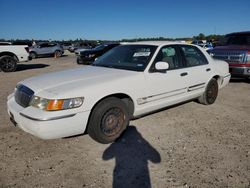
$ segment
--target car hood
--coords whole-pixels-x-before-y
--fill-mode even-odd
[[[79,48],[76,50],[74,51],[79,53],[84,51],[88,51],[90,49],[84,48]]]
[[[82,54],[91,54],[96,53],[101,51],[103,50],[90,49],[89,49],[82,51],[81,55]]]
[[[122,79],[126,77],[130,77],[138,74],[137,72],[118,69],[109,68],[93,66],[84,66],[84,67],[57,72],[45,74],[27,79],[19,83],[32,89],[36,93],[34,94],[44,91],[58,95],[57,91],[58,92],[66,91],[71,92],[68,90],[75,90],[83,87],[87,88],[101,83],[110,82],[114,80]]]

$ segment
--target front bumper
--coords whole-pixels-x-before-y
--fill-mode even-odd
[[[51,112],[47,112],[37,109],[31,109],[27,114],[27,110],[16,103],[13,96],[9,96],[7,103],[8,112],[11,118],[12,122],[26,132],[43,139],[53,139],[67,137],[84,133],[87,126],[88,119],[90,111],[75,113],[69,112],[67,115],[66,110],[58,112],[56,112],[56,115],[51,116]],[[32,106],[27,108],[33,108]],[[31,114],[33,110],[34,114]],[[39,111],[41,112],[39,115]]]
[[[93,61],[94,60],[83,58],[81,56],[77,56],[77,64],[91,64]]]
[[[247,67],[242,66],[242,67],[229,66],[229,70],[233,78],[234,77],[241,77],[245,78],[250,77],[250,67],[245,66]]]

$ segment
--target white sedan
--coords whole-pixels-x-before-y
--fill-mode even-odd
[[[230,79],[229,68],[227,62],[212,59],[205,50],[197,46],[173,42],[139,42],[122,45],[115,48],[106,53],[95,61],[92,65],[64,71],[46,74],[39,76],[27,79],[18,83],[14,93],[8,96],[7,106],[11,121],[25,131],[43,139],[52,139],[66,137],[79,134],[86,132],[95,140],[101,143],[108,143],[112,142],[119,137],[129,124],[129,120],[172,105],[196,98],[202,104],[209,105],[214,103],[218,94],[218,90],[227,85]]]

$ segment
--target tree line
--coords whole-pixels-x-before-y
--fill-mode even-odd
[[[196,36],[190,37],[174,38],[162,37],[158,37],[140,38],[125,39],[117,40],[88,40],[80,38],[65,40],[50,40],[52,39],[46,40],[39,40],[41,39],[35,40],[37,43],[42,42],[54,42],[65,43],[78,44],[86,42],[96,44],[106,42],[127,42],[146,41],[153,41],[151,40],[158,41],[172,41],[176,40],[181,41],[187,41],[200,40],[204,40],[212,42],[219,42],[223,40],[224,36],[225,35],[214,35],[216,34],[208,35],[206,36],[205,34],[201,33]],[[17,43],[29,43],[33,41],[35,39],[12,39],[10,40],[0,39],[0,41],[5,41]]]

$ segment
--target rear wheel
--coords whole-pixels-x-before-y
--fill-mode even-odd
[[[16,70],[17,66],[17,61],[14,57],[6,55],[1,57],[0,58],[0,69],[4,72],[14,72]]]
[[[33,60],[34,59],[37,57],[37,54],[34,52],[30,52],[30,56]]]
[[[62,56],[62,52],[58,50],[56,52],[55,50],[54,56],[57,57],[61,57]]]
[[[90,136],[91,137],[96,141],[104,144],[112,142],[116,140],[126,128],[129,122],[129,118],[127,107],[125,103],[119,99],[114,97],[110,97],[110,98],[105,99],[98,104],[97,105],[92,112],[89,122],[87,131]]]
[[[218,83],[216,79],[214,78],[212,78],[207,85],[206,89],[202,96],[199,97],[198,100],[201,104],[208,105],[213,104],[215,101],[217,97],[218,93]]]

